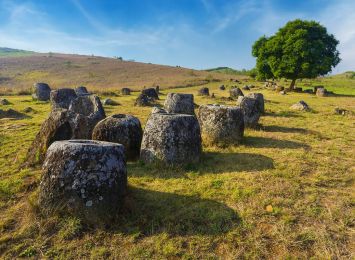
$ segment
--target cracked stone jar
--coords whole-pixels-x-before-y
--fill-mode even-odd
[[[44,214],[63,213],[73,215],[94,223],[104,221],[111,218],[121,207],[127,187],[127,178],[126,165],[124,153],[124,145],[100,141],[84,140],[55,141],[48,149],[42,169],[42,175],[39,194],[39,206]]]

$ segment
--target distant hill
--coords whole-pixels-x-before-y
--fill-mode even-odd
[[[163,88],[199,85],[213,81],[226,80],[232,76],[216,71],[203,71],[184,68],[177,66],[168,66],[130,61],[126,61],[118,58],[113,58],[70,54],[48,53],[39,53],[13,49],[9,48],[0,48],[0,88],[29,88],[36,82],[47,82],[52,88],[67,87],[74,87],[80,85],[98,89],[107,88],[117,89],[123,87],[130,87],[134,89],[141,89],[145,86],[147,87],[157,85]],[[232,78],[238,78],[237,75]]]
[[[207,69],[205,71],[211,72],[215,72],[220,73],[231,75],[248,75],[248,73],[249,71],[245,69],[240,70],[236,70],[228,67],[219,67],[215,68]]]
[[[14,57],[21,56],[32,55],[35,53],[31,51],[20,50],[18,49],[14,49],[5,47],[0,47],[0,57]]]

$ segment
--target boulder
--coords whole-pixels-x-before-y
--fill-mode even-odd
[[[50,99],[52,104],[52,108],[53,110],[58,109],[68,109],[72,101],[77,98],[77,96],[74,89],[66,88],[61,88],[63,89],[54,90],[50,92]]]
[[[48,101],[50,98],[51,89],[48,84],[44,83],[35,83],[34,86],[34,91],[33,96],[32,94],[33,99],[41,101]]]
[[[124,95],[130,95],[131,93],[131,89],[129,88],[122,88],[121,90],[121,94]]]
[[[263,94],[259,93],[251,93],[245,96],[248,97],[256,99],[257,103],[257,106],[261,114],[265,113],[264,97]]]
[[[207,144],[211,144],[220,146],[233,145],[239,144],[242,139],[244,132],[244,118],[243,113],[240,108],[230,106],[210,105],[201,105],[198,112],[198,117],[201,128],[203,141]]]
[[[103,101],[103,105],[116,106],[121,105],[119,103],[109,98],[108,98]]]
[[[140,94],[137,98],[134,105],[137,106],[147,106],[151,105],[151,101],[150,103],[151,99],[148,96],[144,94]]]
[[[89,93],[86,87],[84,86],[80,86],[76,88],[75,87],[75,92],[77,96],[84,95],[88,95]]]
[[[205,87],[202,87],[204,88],[200,88],[198,91],[198,94],[196,95],[201,96],[209,96],[209,88]]]
[[[122,144],[125,148],[125,152],[127,160],[135,160],[139,157],[140,149],[142,138],[142,128],[139,119],[135,117],[130,115],[120,114],[115,114],[100,121],[95,127],[93,131],[92,138],[93,140],[97,140],[110,142]]]
[[[293,110],[306,111],[310,111],[310,107],[305,103],[307,102],[302,101],[298,101],[300,102],[296,103],[289,108]]]
[[[104,223],[108,223],[121,207],[123,203],[123,199],[127,189],[127,177],[126,164],[124,156],[124,147],[120,144],[88,140],[55,141],[48,149],[42,169],[42,175],[40,184],[38,204],[43,214],[47,215],[59,213],[72,215],[83,219],[91,224]]]
[[[194,115],[194,99],[192,94],[169,93],[168,93],[164,106],[165,110],[169,113],[189,114]]]
[[[244,117],[244,123],[245,127],[255,128],[258,124],[259,119],[261,114],[260,109],[258,105],[258,101],[255,98],[247,97],[240,96],[237,101],[237,107],[238,105],[241,109],[243,113]]]
[[[233,98],[237,99],[239,96],[244,96],[244,95],[241,89],[237,87],[230,89],[230,97]]]
[[[42,124],[40,129],[30,147],[27,153],[26,160],[26,164],[33,165],[43,161],[46,152],[49,146],[55,141],[74,139],[91,139],[93,129],[98,122],[105,118],[105,114],[99,98],[93,95],[79,96],[73,101],[68,109],[55,109],[51,111],[47,119]]]
[[[155,88],[146,88],[148,89],[143,89],[141,93],[147,96],[148,97],[153,100],[158,100],[159,98]]]
[[[181,165],[199,162],[202,150],[200,126],[195,116],[191,115],[183,114],[159,113],[153,113],[150,116],[146,124],[143,135],[140,155],[142,160],[146,163],[160,162],[169,165]]]
[[[225,90],[226,89],[224,85],[222,85],[218,88],[221,90]]]
[[[321,97],[326,97],[328,94],[326,89],[324,88],[318,87],[320,88],[317,88],[316,92],[316,96]]]
[[[10,105],[11,103],[6,99],[0,99],[0,105]]]

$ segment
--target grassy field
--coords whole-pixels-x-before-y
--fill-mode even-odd
[[[261,127],[256,130],[246,129],[243,145],[228,148],[204,147],[203,159],[200,164],[178,169],[147,166],[139,162],[128,164],[129,192],[126,203],[126,209],[119,220],[107,229],[88,227],[78,219],[65,217],[44,218],[39,214],[36,200],[40,175],[40,168],[19,168],[30,144],[50,109],[49,103],[31,101],[30,96],[5,96],[12,104],[0,108],[21,111],[30,106],[36,111],[26,114],[26,118],[14,120],[0,119],[0,258],[9,259],[21,257],[69,259],[181,259],[310,259],[354,259],[354,195],[355,123],[353,115],[334,115],[334,108],[339,107],[355,111],[355,82],[340,76],[315,81],[302,81],[299,85],[308,86],[323,84],[340,95],[323,98],[303,93],[290,93],[284,96],[262,88],[244,92],[262,92],[266,99],[266,114],[260,119]],[[107,114],[124,113],[135,115],[145,124],[151,108],[133,107],[136,92],[131,96],[110,96],[122,105],[114,107],[105,107]],[[210,91],[215,93],[216,99],[194,96],[197,104],[217,103],[236,104],[224,101],[220,98],[228,95],[228,91],[218,90],[219,83],[209,83]],[[302,99],[312,108],[312,112],[296,112],[289,109],[290,105]],[[199,87],[163,90],[159,103],[163,104],[167,92],[195,93]],[[262,83],[248,82],[260,86]]]

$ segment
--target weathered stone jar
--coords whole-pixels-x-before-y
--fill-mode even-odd
[[[173,113],[188,114],[194,115],[194,99],[192,94],[169,93],[168,93],[164,106],[165,110],[169,113]]]
[[[197,95],[200,96],[209,96],[209,88],[205,87],[204,87],[200,89],[199,88]]]
[[[89,93],[86,87],[84,86],[80,86],[76,88],[75,87],[75,92],[77,95],[78,96],[84,95],[88,95]]]
[[[58,109],[68,109],[72,101],[77,98],[77,95],[74,89],[67,88],[64,88],[60,89],[54,90],[50,92],[50,99],[52,106],[52,108],[53,110]]]
[[[251,93],[245,96],[248,97],[256,99],[258,110],[259,110],[261,114],[265,113],[265,106],[264,97],[262,93]]]
[[[140,156],[143,161],[147,163],[160,162],[171,165],[180,165],[199,162],[202,149],[200,127],[196,117],[192,115],[164,113],[153,113],[148,120],[144,130]]]
[[[202,132],[202,138],[205,144],[210,144],[220,146],[236,145],[240,143],[243,137],[244,133],[244,118],[243,113],[240,108],[230,106],[210,105],[204,105],[199,108],[198,116]]]
[[[146,88],[148,89],[144,89],[140,92],[143,94],[154,100],[158,100],[159,98],[158,94],[155,88]]]
[[[115,114],[100,121],[95,127],[93,131],[92,139],[117,143],[124,145],[127,160],[135,160],[139,158],[140,149],[142,138],[142,128],[139,119],[135,117],[130,115],[120,114]]]
[[[34,94],[32,95],[33,99],[41,101],[47,101],[50,99],[50,95],[51,89],[48,84],[44,83],[35,83],[34,86]]]
[[[60,213],[66,213],[83,218],[92,223],[110,218],[122,206],[122,200],[126,192],[127,184],[127,180],[126,163],[124,157],[124,149],[123,145],[105,142],[86,140],[70,140],[54,142],[48,149],[42,170],[42,175],[39,194],[39,206],[43,213],[47,214]]]
[[[237,99],[237,104],[241,109],[243,113],[244,117],[244,123],[245,127],[253,128],[257,127],[259,119],[261,115],[258,105],[257,99],[249,97],[241,96]]]
[[[238,98],[240,96],[244,96],[244,95],[241,89],[237,87],[238,88],[234,88],[230,89],[230,97],[233,98]]]

